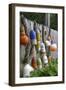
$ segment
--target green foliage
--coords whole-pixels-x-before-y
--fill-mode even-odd
[[[58,72],[58,64],[57,60],[52,60],[51,64],[50,62],[48,66],[41,68],[43,69],[38,69],[32,72],[31,73],[31,77],[37,77],[50,76],[57,76]]]
[[[24,12],[20,12],[20,16],[21,15],[23,14],[26,18],[30,20],[35,21],[40,24],[44,24],[45,26],[45,13],[34,13]],[[57,14],[50,14],[50,28],[57,30],[58,26],[58,18]]]
[[[58,28],[58,18],[57,14],[50,14],[50,27],[53,29],[57,30]]]
[[[45,14],[43,13],[44,14],[38,13],[31,13],[27,12],[27,14],[25,11],[24,13],[20,13],[22,14],[28,19],[34,21],[35,21],[40,24],[44,24],[45,18]]]

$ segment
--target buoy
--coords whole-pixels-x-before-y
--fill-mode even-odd
[[[46,51],[45,46],[43,42],[40,43],[41,49],[41,53],[45,53]]]
[[[46,45],[46,46],[50,46],[51,44],[51,42],[47,40],[45,41]]]
[[[31,30],[30,33],[30,39],[32,40],[36,39],[36,34],[34,30]]]
[[[49,42],[51,40],[51,36],[49,34],[48,39]]]
[[[45,45],[42,41],[40,44],[41,48],[44,48],[45,46]]]
[[[42,67],[42,62],[40,58],[38,58],[37,61],[37,66],[40,70]]]
[[[30,77],[30,72],[34,70],[29,64],[26,64],[24,67],[23,73],[23,77]]]
[[[29,43],[29,39],[27,35],[26,35],[24,31],[22,33],[21,31],[20,38],[20,44],[23,45],[27,45]]]
[[[36,51],[35,46],[32,46],[31,49],[31,53],[30,53],[33,58],[33,56],[36,57]]]
[[[22,23],[20,30],[20,44],[23,45],[27,45],[29,42],[29,38],[25,33],[25,28],[23,24]]]
[[[36,32],[32,30],[30,32],[30,37],[32,45],[36,45],[37,43],[36,36]]]
[[[37,41],[37,43],[36,47],[39,52],[41,48],[40,45],[40,41]]]
[[[42,59],[44,64],[48,64],[48,59],[46,55],[44,55]]]
[[[49,56],[48,59],[48,63],[51,63],[52,59],[52,56]]]
[[[23,24],[22,24],[20,28],[20,32],[25,32],[25,28]]]
[[[36,35],[37,39],[37,41],[40,41],[41,39],[40,31],[37,29]]]
[[[37,45],[37,40],[35,39],[33,40],[31,40],[32,45]]]
[[[36,59],[37,58],[33,57],[32,56],[31,65],[34,69],[37,69],[37,64]]]
[[[57,45],[55,43],[50,46],[50,51],[54,52],[55,51],[57,50]]]

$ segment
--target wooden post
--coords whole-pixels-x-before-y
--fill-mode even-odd
[[[49,32],[48,35],[52,34],[51,33],[50,24],[50,13],[46,13],[48,14],[45,14],[45,25],[49,28]]]
[[[45,16],[45,25],[49,27],[50,27],[50,14],[46,13]]]
[[[48,27],[50,27],[50,14],[48,14]]]

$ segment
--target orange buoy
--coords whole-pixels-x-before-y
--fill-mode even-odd
[[[33,56],[32,60],[31,65],[35,70],[37,68],[37,64],[35,58]]]
[[[49,49],[51,49],[49,50],[53,52],[57,50],[57,45],[56,44],[52,44]]]
[[[25,32],[21,32],[20,39],[20,44],[23,45],[27,45],[29,43],[29,39],[27,35],[26,36]]]

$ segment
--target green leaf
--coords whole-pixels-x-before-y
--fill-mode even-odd
[[[57,60],[53,59],[51,63],[48,63],[50,64],[46,67],[44,67],[41,69],[33,70],[35,71],[31,72],[31,77],[36,77],[49,76],[54,76],[58,75],[58,64]]]

